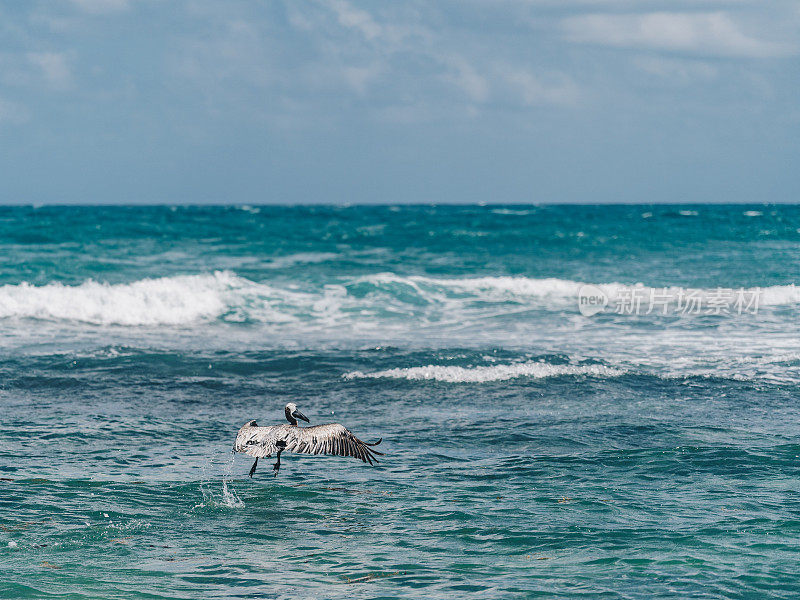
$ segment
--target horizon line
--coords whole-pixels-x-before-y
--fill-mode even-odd
[[[256,202],[222,202],[216,203],[166,202],[102,203],[66,203],[62,202],[30,203],[0,203],[0,209],[7,208],[140,208],[148,207],[155,208],[223,208],[231,207],[288,208],[310,208],[315,207],[338,208],[400,208],[423,207],[499,207],[506,206],[545,207],[568,206],[593,207],[616,206],[647,206],[651,207],[668,206],[795,206],[800,205],[799,201],[768,201],[762,202],[728,201],[720,202],[716,201],[636,202],[461,202],[423,202],[379,203],[359,202],[353,203],[320,202],[286,203]]]

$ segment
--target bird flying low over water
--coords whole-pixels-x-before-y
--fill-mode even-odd
[[[250,420],[239,431],[232,451],[248,454],[256,459],[248,474],[252,478],[258,463],[258,459],[276,454],[277,462],[272,466],[276,477],[280,467],[280,454],[285,450],[297,453],[318,455],[323,454],[355,457],[371,465],[378,460],[375,455],[384,455],[372,448],[381,442],[382,438],[373,443],[367,443],[357,438],[343,425],[335,423],[305,427],[298,426],[298,419],[309,422],[308,418],[299,411],[294,403],[288,403],[285,407],[285,415],[289,425],[258,426],[255,420]]]

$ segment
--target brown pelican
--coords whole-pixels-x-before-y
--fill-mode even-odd
[[[255,420],[248,421],[238,432],[233,451],[248,454],[256,459],[249,472],[250,478],[255,473],[259,458],[269,457],[276,452],[277,462],[272,466],[276,477],[280,467],[280,454],[285,450],[303,454],[352,456],[370,464],[378,462],[375,456],[384,454],[370,448],[379,444],[381,439],[373,443],[362,442],[341,424],[333,423],[308,427],[298,427],[298,419],[309,422],[308,418],[299,411],[294,403],[288,403],[285,407],[285,415],[289,425],[258,426]]]

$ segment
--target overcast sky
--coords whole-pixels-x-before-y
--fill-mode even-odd
[[[776,0],[628,0],[564,0],[415,2],[168,0],[0,1],[0,203],[122,203],[687,202],[795,202],[800,195],[800,2]]]

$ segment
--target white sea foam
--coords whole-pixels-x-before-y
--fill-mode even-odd
[[[523,377],[536,379],[550,377],[573,375],[586,375],[602,377],[614,377],[624,374],[624,371],[600,365],[555,365],[538,362],[517,363],[485,366],[468,367],[433,365],[405,368],[398,368],[381,371],[365,373],[361,371],[354,371],[343,375],[344,379],[385,378],[416,380],[431,380],[456,383],[467,382],[485,382],[500,381]]]
[[[54,283],[41,286],[25,284],[0,286],[0,318],[21,317],[61,320],[71,320],[99,324],[144,325],[167,324],[181,324],[220,315],[226,308],[220,293],[223,288],[230,285],[232,276],[222,273],[211,275],[186,276],[139,280],[131,283],[111,285],[90,280],[76,286]]]
[[[0,286],[0,319],[21,318],[74,321],[99,325],[149,326],[162,325],[185,325],[222,317],[233,322],[251,319],[266,323],[285,322],[295,319],[290,312],[272,308],[274,304],[292,302],[306,304],[319,300],[316,296],[281,289],[277,290],[266,284],[258,284],[224,270],[212,274],[179,276],[145,279],[123,284],[102,283],[91,280],[75,286],[54,283],[41,286],[26,284]]]
[[[459,292],[472,295],[475,301],[496,301],[511,300],[524,301],[534,299],[546,300],[557,308],[563,303],[577,303],[579,289],[588,283],[578,281],[553,278],[533,278],[509,276],[449,279],[418,276],[400,276],[389,272],[361,277],[358,281],[370,283],[377,286],[392,284],[408,286],[427,299],[433,299],[436,292]],[[610,282],[611,283],[588,284],[600,288],[612,299],[618,298],[624,291],[636,288],[645,299],[651,290],[655,292],[676,298],[681,294],[695,294],[700,298],[707,298],[719,293],[720,288],[649,287],[641,283],[629,284]],[[760,292],[759,305],[786,305],[800,303],[800,288],[793,284],[753,288],[731,288],[735,291]]]
[[[320,252],[307,252],[303,253],[299,253],[283,256],[273,258],[267,267],[274,268],[285,268],[301,264],[312,264],[325,262],[336,259],[339,255],[334,253]]]
[[[0,317],[27,317],[58,320],[71,320],[97,324],[138,325],[180,325],[219,317],[243,305],[249,297],[269,298],[271,289],[267,286],[257,284],[227,272],[216,272],[209,275],[193,275],[145,279],[123,284],[107,284],[90,280],[76,286],[71,286],[54,283],[39,287],[24,284],[0,286]]]
[[[552,352],[567,354],[577,361],[596,358],[616,367],[561,365],[526,362],[469,367],[431,365],[346,375],[351,378],[389,377],[446,381],[496,381],[518,377],[547,377],[582,374],[614,377],[617,369],[661,374],[727,376],[775,380],[796,379],[797,365],[784,357],[800,355],[796,309],[800,302],[800,289],[792,285],[761,288],[758,314],[717,316],[698,329],[680,318],[670,323],[626,316],[584,317],[578,311],[577,296],[583,282],[552,278],[498,277],[442,278],[381,273],[358,277],[335,276],[323,282],[283,281],[255,282],[226,270],[213,273],[156,278],[116,284],[86,281],[78,285],[49,284],[41,286],[26,284],[0,286],[0,348],[42,346],[64,345],[74,352],[76,348],[153,346],[217,348],[358,348],[388,345],[431,348],[452,347],[497,347],[541,354]],[[619,283],[593,283],[612,298],[630,287]],[[716,288],[706,288],[698,291],[703,298],[717,292]],[[639,286],[646,299],[648,290],[664,290]],[[680,288],[668,288],[668,293],[677,294]]]
[[[460,290],[478,295],[487,294],[506,297],[512,296],[534,298],[568,298],[572,300],[577,300],[577,291],[582,284],[579,282],[554,278],[546,278],[536,279],[524,277],[492,277],[449,279],[418,277],[409,277],[410,280],[456,290]]]
[[[511,209],[501,208],[499,209],[493,209],[491,212],[495,214],[507,216],[524,216],[532,214],[535,210]]]
[[[553,278],[504,277],[438,278],[382,273],[353,278],[339,278],[322,284],[294,283],[271,284],[254,282],[228,271],[137,280],[129,283],[109,284],[90,280],[78,285],[55,283],[39,286],[26,283],[0,286],[0,320],[32,318],[53,321],[71,321],[96,325],[145,326],[184,326],[216,320],[241,323],[250,322],[311,328],[396,326],[408,330],[430,325],[476,323],[482,319],[507,316],[520,310],[537,309],[577,312],[577,297],[583,282]],[[760,307],[800,304],[800,288],[790,285],[761,288]],[[595,284],[612,299],[630,287],[619,283]],[[715,293],[717,289],[710,289],[694,290],[704,297]],[[677,296],[679,288],[668,288],[667,292]],[[652,288],[637,284],[645,294]]]
[[[793,284],[784,286],[774,286],[766,287],[761,289],[760,304],[764,306],[769,306],[790,305],[800,303],[800,289]]]

